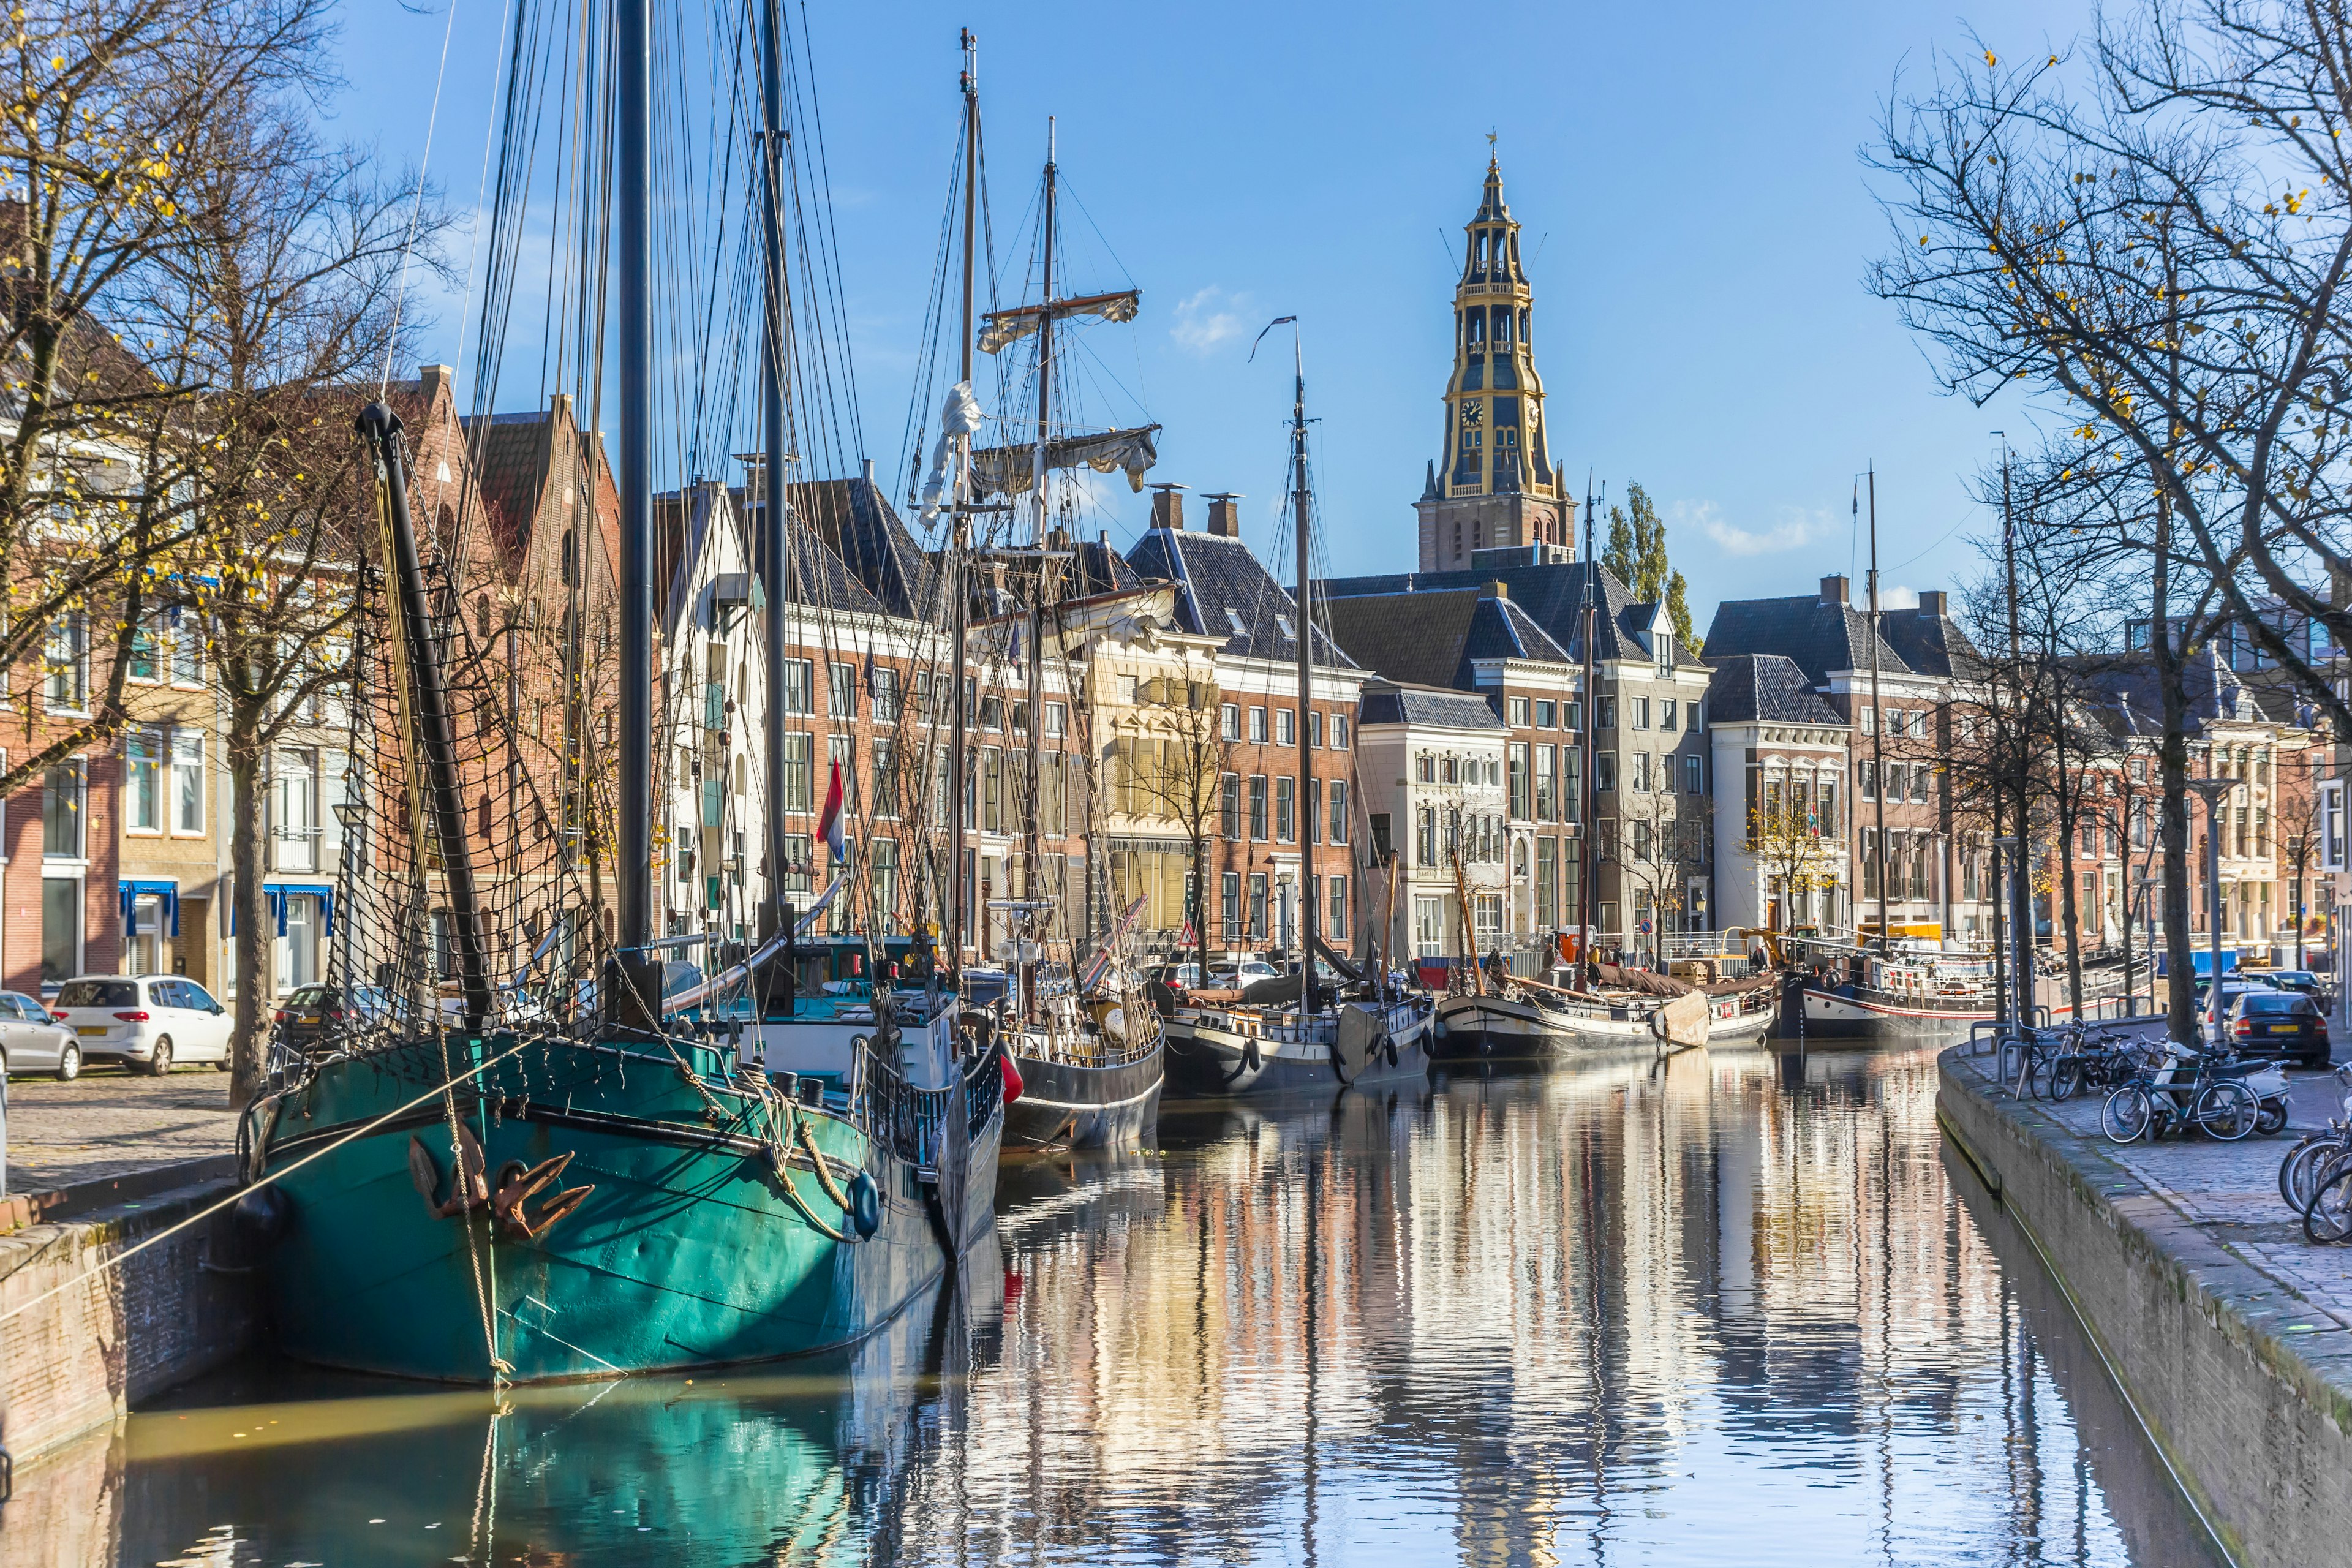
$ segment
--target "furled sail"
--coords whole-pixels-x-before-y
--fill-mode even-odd
[[[1026,305],[984,314],[977,345],[981,352],[992,354],[1036,331],[1040,321],[1049,314],[1056,318],[1089,314],[1115,323],[1133,320],[1139,309],[1139,290],[1129,289],[1051,301],[1050,305]]]
[[[931,469],[922,487],[920,518],[926,525],[935,519],[946,502],[954,457],[980,427],[983,414],[969,382],[960,382],[948,392],[941,412],[941,426],[932,458]]]
[[[1046,466],[1051,470],[1084,466],[1103,473],[1124,469],[1134,492],[1144,489],[1144,475],[1157,461],[1155,437],[1160,426],[1157,425],[1063,438],[1047,443]],[[1017,446],[983,448],[971,453],[975,493],[1024,494],[1032,488],[1036,451],[1034,443]]]

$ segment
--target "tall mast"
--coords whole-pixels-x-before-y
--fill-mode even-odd
[[[1054,335],[1054,257],[1056,182],[1054,119],[1049,116],[1043,210],[1042,280],[1039,331],[1036,440],[1033,468],[1033,489],[1036,502],[1033,542],[1036,575],[1024,640],[1028,714],[1026,742],[1029,784],[1024,800],[1023,902],[1036,904],[1043,866],[1039,795],[1042,778],[1042,670],[1043,601],[1047,587],[1049,565],[1045,551],[1049,522],[1048,453]],[[1024,963],[1022,993],[1024,1016],[1035,1016],[1034,963]]]
[[[784,341],[788,310],[784,262],[782,164],[784,147],[780,0],[766,0],[761,10],[763,284],[764,321],[761,363],[763,442],[758,560],[763,601],[763,646],[768,685],[763,731],[765,775],[770,784],[767,808],[763,811],[767,900],[758,924],[762,939],[773,937],[784,928],[789,847],[778,790],[785,774],[786,732],[782,683],[787,658],[788,544],[783,484],[787,458],[783,372]]]
[[[1597,559],[1594,553],[1594,501],[1589,475],[1585,503],[1584,577],[1580,625],[1583,656],[1581,746],[1583,752],[1580,788],[1579,965],[1579,984],[1591,961],[1595,822],[1593,816],[1596,709],[1596,641]]]
[[[1293,430],[1293,454],[1297,569],[1298,588],[1297,634],[1298,695],[1296,731],[1300,773],[1300,792],[1296,825],[1301,838],[1300,893],[1302,909],[1301,1013],[1311,1011],[1318,917],[1314,852],[1317,786],[1313,764],[1310,714],[1313,625],[1307,435],[1304,407],[1303,342],[1298,324],[1294,320],[1295,392]]]
[[[964,870],[964,813],[967,790],[967,721],[963,674],[968,634],[969,592],[965,571],[970,542],[971,463],[967,450],[960,452],[944,584],[950,598],[951,655],[946,674],[951,684],[951,752],[949,763],[948,938],[959,971],[968,920]],[[965,140],[960,382],[968,390],[973,378],[975,240],[980,122],[976,79],[976,37],[966,27],[960,36],[965,63],[961,84],[964,101]]]
[[[1875,526],[1874,464],[1868,470],[1870,563],[1868,588],[1870,635],[1870,663],[1874,809],[1876,829],[1874,854],[1877,873],[1878,899],[1878,930],[1881,951],[1887,951],[1888,935],[1885,804],[1887,782],[1883,763],[1884,710],[1880,702],[1880,610]]]
[[[639,983],[635,998],[625,996],[632,971],[641,974],[645,948],[651,936],[650,851],[651,795],[652,428],[653,416],[650,199],[651,45],[648,0],[616,0],[614,50],[617,74],[617,223],[619,244],[616,308],[619,489],[619,737],[616,806],[618,917],[616,932],[625,982],[611,994],[620,1022],[642,1025],[653,1022],[652,996]]]

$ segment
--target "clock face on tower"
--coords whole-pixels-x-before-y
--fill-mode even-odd
[[[1465,426],[1477,426],[1481,424],[1483,405],[1480,400],[1471,399],[1464,402],[1461,406],[1461,420]]]

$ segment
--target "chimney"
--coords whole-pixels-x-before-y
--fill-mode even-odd
[[[861,476],[869,491],[874,488],[875,478],[873,459],[869,457],[861,459]]]
[[[422,394],[428,405],[436,402],[441,394],[453,388],[455,373],[454,367],[443,364],[427,364],[420,367],[419,378]]]
[[[1843,574],[1823,576],[1820,581],[1820,595],[1822,603],[1828,605],[1845,605],[1848,602],[1848,579]]]
[[[1156,483],[1151,486],[1153,492],[1151,506],[1151,528],[1181,531],[1184,528],[1181,497],[1185,486],[1171,483]]]
[[[1923,617],[1942,617],[1948,614],[1946,604],[1947,596],[1944,591],[1921,591],[1918,595],[1917,612]]]
[[[1508,598],[1507,584],[1500,580],[1491,580],[1480,588],[1479,596],[1486,599],[1505,600]]]
[[[571,395],[559,393],[551,395],[550,410],[550,423],[567,422],[571,417],[572,399]]]
[[[1241,535],[1237,502],[1241,497],[1238,492],[1216,492],[1209,495],[1208,530],[1211,534],[1237,539]]]

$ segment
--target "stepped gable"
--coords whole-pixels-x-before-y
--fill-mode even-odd
[[[1741,654],[1716,659],[1706,695],[1706,714],[1711,724],[1761,722],[1844,727],[1847,721],[1819,696],[1794,660],[1775,654]]]
[[[1149,531],[1127,556],[1128,564],[1142,578],[1165,580],[1178,585],[1178,618],[1184,631],[1197,635],[1226,637],[1222,652],[1241,658],[1292,662],[1297,655],[1296,603],[1239,538],[1156,526]],[[1313,662],[1325,668],[1360,668],[1319,626],[1313,629]]]

